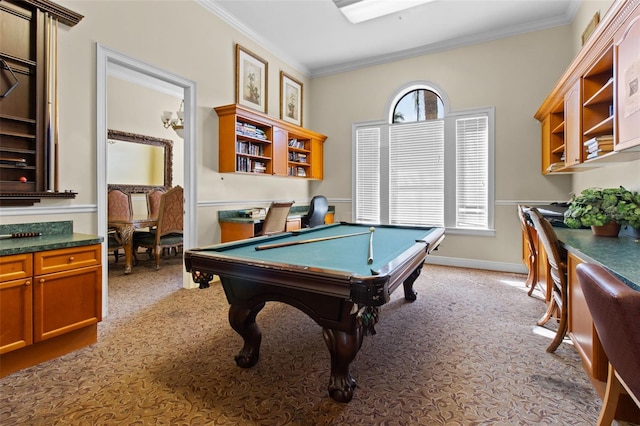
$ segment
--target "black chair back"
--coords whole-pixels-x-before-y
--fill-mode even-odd
[[[325,216],[328,211],[328,201],[326,197],[321,195],[313,197],[311,201],[308,213],[305,219],[306,225],[311,228],[317,226],[325,224]]]

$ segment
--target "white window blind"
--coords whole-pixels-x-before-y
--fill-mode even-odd
[[[488,199],[489,193],[488,170],[488,119],[486,116],[456,119],[456,228],[483,228],[487,226],[488,220]]]
[[[394,224],[433,225],[444,226],[444,120],[433,120],[406,124],[394,125],[390,126],[389,145],[389,223]]]
[[[380,223],[380,217],[380,128],[376,127],[374,128],[361,128],[356,130],[356,174],[355,178],[356,186],[356,222],[373,223]]]

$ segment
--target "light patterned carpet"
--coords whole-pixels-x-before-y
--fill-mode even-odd
[[[298,310],[279,303],[269,303],[257,318],[263,333],[260,361],[253,369],[236,367],[234,359],[243,342],[228,324],[226,299],[219,284],[204,290],[184,290],[180,283],[181,258],[164,259],[162,269],[155,273],[150,261],[142,261],[128,277],[122,274],[122,261],[109,267],[110,315],[99,325],[99,342],[92,346],[0,379],[0,425],[13,425],[461,425],[594,425],[601,402],[583,371],[577,353],[569,343],[562,344],[555,355],[544,352],[549,340],[531,330],[544,309],[542,301],[526,296],[523,275],[426,265],[415,285],[419,300],[405,303],[401,290],[394,292],[391,302],[382,308],[376,336],[367,337],[350,370],[359,385],[350,404],[337,403],[328,396],[329,356],[319,327]]]

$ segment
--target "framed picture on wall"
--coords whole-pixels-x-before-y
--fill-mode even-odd
[[[268,62],[236,43],[236,103],[242,105],[267,113],[267,92]]]
[[[280,73],[280,117],[282,120],[290,122],[302,127],[303,86],[304,84],[282,71]]]

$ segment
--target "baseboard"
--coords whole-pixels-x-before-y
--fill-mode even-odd
[[[503,272],[518,273],[527,274],[528,272],[527,268],[522,264],[517,264],[502,262],[496,262],[481,260],[436,256],[427,256],[426,263],[429,264],[467,268],[489,270]]]

